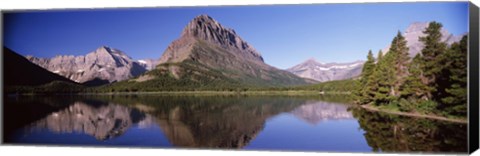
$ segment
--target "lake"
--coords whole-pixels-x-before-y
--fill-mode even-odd
[[[250,96],[243,95],[223,96],[204,95],[200,96],[132,95],[76,96],[62,96],[6,96],[4,100],[4,142],[8,144],[29,145],[49,145],[134,147],[173,148],[243,149],[251,150],[300,151],[350,152],[425,152],[429,153],[444,152],[463,153],[467,152],[467,125],[427,119],[408,117],[368,111],[351,105],[346,97],[338,96]]]

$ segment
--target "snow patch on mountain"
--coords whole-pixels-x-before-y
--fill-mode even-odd
[[[286,70],[301,77],[306,78],[313,79],[322,82],[336,80],[340,80],[352,78],[356,77],[360,75],[362,66],[364,62],[362,61],[358,61],[347,63],[322,63],[314,59],[310,59],[300,64]]]

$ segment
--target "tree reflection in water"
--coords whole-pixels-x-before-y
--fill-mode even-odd
[[[467,152],[467,125],[432,120],[420,118],[405,117],[401,116],[369,111],[359,108],[352,108],[351,111],[354,117],[358,119],[361,128],[365,131],[364,135],[368,143],[373,149],[373,151],[396,152],[453,152],[457,153],[462,152]]]

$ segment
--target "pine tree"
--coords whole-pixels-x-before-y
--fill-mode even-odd
[[[369,103],[373,100],[373,96],[374,94],[372,89],[374,83],[372,79],[373,76],[372,76],[375,69],[375,59],[371,50],[370,50],[367,56],[367,60],[364,64],[362,71],[361,78],[359,81],[360,85],[359,83],[360,88],[358,88],[358,93],[357,93],[360,105],[361,104],[365,104]]]
[[[467,43],[468,41],[467,36],[464,36],[460,42],[452,44],[450,48],[445,55],[448,60],[445,65],[445,69],[444,76],[448,77],[447,82],[448,85],[445,90],[446,95],[442,97],[441,102],[440,108],[449,114],[454,115],[458,115],[465,116],[467,113]]]
[[[400,86],[404,83],[405,79],[408,75],[408,66],[407,68],[410,59],[409,54],[409,49],[407,46],[407,42],[403,36],[402,36],[400,31],[398,31],[397,35],[393,40],[391,46],[390,51],[392,54],[394,59],[393,61],[395,73],[395,77],[392,96],[400,96]]]
[[[375,57],[374,59],[373,54],[371,50],[368,53],[367,57],[367,61],[364,64],[362,71],[362,82],[366,82],[366,81],[372,74],[374,70],[375,66]]]
[[[442,34],[441,33],[442,24],[435,22],[431,22],[424,32],[427,35],[418,39],[424,43],[425,47],[421,50],[423,60],[422,61],[422,68],[423,74],[425,78],[423,83],[429,86],[427,97],[430,99],[434,98],[438,98],[439,93],[437,88],[439,87],[439,81],[442,81],[438,78],[441,76],[442,66],[444,59],[441,55],[445,53],[447,45],[441,41]]]
[[[393,62],[394,58],[392,53],[388,53],[379,60],[378,61],[374,72],[372,76],[376,79],[375,80],[377,86],[377,90],[374,94],[374,103],[378,105],[385,104],[387,104],[395,99],[395,98],[396,97],[392,96],[394,80],[395,80],[395,71],[393,67]]]
[[[422,80],[423,74],[421,67],[421,63],[422,59],[420,54],[417,54],[409,65],[408,67],[409,75],[406,77],[405,82],[400,88],[401,92],[401,97],[408,100],[411,103],[416,103],[420,101],[418,100],[428,100],[427,96],[429,89],[429,87],[424,84]]]
[[[407,43],[404,37],[402,36],[400,30],[392,41],[389,51],[382,59],[378,61],[376,70],[373,75],[377,80],[378,86],[378,90],[375,94],[375,98],[376,103],[389,103],[397,99],[400,95],[400,87],[404,82],[405,79],[408,75],[408,70],[407,66],[410,59],[408,55],[408,50]]]
[[[377,62],[381,60],[383,57],[383,53],[381,49],[377,55]]]

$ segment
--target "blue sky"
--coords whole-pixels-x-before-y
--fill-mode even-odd
[[[369,49],[376,51],[385,47],[390,43],[397,31],[403,31],[413,22],[437,21],[443,24],[446,29],[455,35],[467,32],[468,24],[468,2],[431,2],[429,3],[378,3],[354,4],[281,5],[192,7],[177,7],[122,9],[33,11],[18,13],[13,12],[4,14],[4,45],[23,55],[31,55],[39,57],[52,57],[56,55],[83,55],[105,45],[122,50],[134,59],[159,58],[168,45],[174,40],[179,37],[182,30],[191,19],[200,14],[208,14],[223,25],[234,29],[245,40],[255,47],[262,55],[266,63],[282,69],[290,67],[313,57],[322,62],[348,62],[358,60],[364,60]]]

